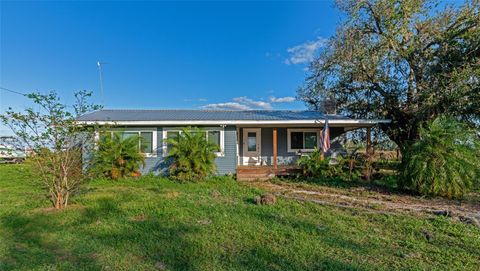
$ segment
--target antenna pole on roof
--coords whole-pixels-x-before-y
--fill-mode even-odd
[[[337,108],[336,101],[335,93],[333,93],[333,97],[334,109],[334,113],[336,116],[337,112]]]
[[[100,93],[101,91],[101,105],[104,106],[104,94],[103,83],[102,66],[100,65],[105,64],[99,61],[97,61],[97,65],[99,73]]]

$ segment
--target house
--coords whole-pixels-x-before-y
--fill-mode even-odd
[[[388,123],[388,120],[353,119],[337,115],[325,115],[317,111],[254,110],[248,111],[194,110],[100,110],[82,116],[78,119],[79,123],[87,125],[108,125],[113,130],[118,130],[127,135],[136,134],[144,138],[141,150],[147,158],[142,173],[152,172],[157,174],[164,172],[169,165],[165,158],[169,150],[165,142],[167,138],[177,136],[184,127],[193,126],[202,128],[205,132],[207,139],[215,143],[220,147],[216,155],[216,162],[218,174],[237,174],[238,179],[264,178],[282,174],[287,174],[297,169],[296,162],[300,155],[313,151],[320,143],[320,133],[327,117],[332,139],[348,131],[363,128],[369,129],[379,123]]]

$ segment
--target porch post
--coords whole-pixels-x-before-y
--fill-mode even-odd
[[[323,161],[325,159],[325,155],[323,151],[323,142],[322,135],[323,127],[320,127],[319,136],[319,140],[318,138],[320,145],[320,152],[321,150],[320,156],[320,160]]]
[[[368,181],[370,181],[373,173],[372,166],[372,156],[373,152],[371,140],[371,127],[367,127],[367,135],[366,133],[367,139],[367,146],[366,150],[367,160],[368,161],[366,165],[366,174],[365,176]]]
[[[242,155],[239,152],[240,136],[240,131],[241,131],[239,127],[237,127],[236,130],[236,155],[237,153],[236,158],[236,166],[239,166],[241,161],[240,155]]]
[[[277,128],[273,128],[273,165],[275,172],[277,169]]]
[[[371,154],[371,127],[367,127],[367,134],[366,132],[367,141],[366,152],[368,155]]]

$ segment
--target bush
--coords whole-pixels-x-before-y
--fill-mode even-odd
[[[441,196],[449,198],[457,198],[462,196],[473,188],[478,182],[480,175],[480,144],[478,132],[453,118],[447,117],[439,117],[432,122],[425,128],[420,128],[420,140],[416,142],[409,148],[405,152],[401,169],[401,186],[407,189],[413,190],[423,195],[437,196]]]
[[[215,157],[214,152],[219,149],[217,145],[206,140],[205,131],[197,128],[192,130],[187,128],[182,131],[178,137],[168,139],[167,143],[170,147],[168,157],[172,159],[172,163],[169,167],[169,173],[172,179],[183,181],[198,181],[216,172]]]
[[[144,155],[140,153],[138,143],[140,139],[139,136],[134,136],[126,138],[123,138],[121,132],[114,132],[111,137],[110,134],[101,137],[98,143],[98,148],[95,152],[92,161],[92,171],[94,174],[104,176],[113,179],[117,179],[125,177],[134,176],[138,175],[140,166],[144,164]]]
[[[298,165],[302,167],[304,173],[307,177],[320,178],[333,178],[338,177],[344,179],[351,179],[352,175],[357,176],[357,172],[352,168],[351,172],[349,166],[350,159],[338,157],[335,164],[331,164],[331,159],[327,157],[328,158],[321,159],[322,154],[321,150],[316,149],[316,150],[309,154],[310,155],[302,156],[298,161]]]
[[[48,192],[50,199],[53,204],[54,208],[59,209],[64,208],[68,205],[70,197],[78,192],[81,184],[87,180],[87,176],[82,173],[81,148],[72,148],[67,151],[53,151],[43,147],[25,161],[30,164],[32,168],[37,169],[33,173]]]
[[[10,108],[0,115],[0,121],[12,130],[18,140],[16,147],[27,147],[32,151],[28,161],[34,165],[36,176],[40,181],[42,187],[48,194],[54,208],[61,209],[68,207],[69,199],[79,190],[81,184],[88,179],[82,169],[82,149],[88,152],[93,134],[93,127],[85,127],[77,123],[77,118],[86,113],[100,108],[88,102],[92,92],[82,91],[74,93],[76,102],[71,107],[64,104],[56,92],[52,91],[46,94],[32,93],[25,95],[35,106],[26,109],[22,112],[15,112]]]
[[[306,156],[302,156],[298,161],[298,165],[302,167],[304,173],[307,177],[318,178],[336,178],[349,181],[356,180],[363,178],[370,180],[373,174],[373,164],[370,156],[363,154],[357,152],[358,148],[346,150],[347,152],[334,158],[327,157],[322,160],[321,157],[322,152],[320,150],[316,150],[308,155]]]
[[[301,156],[297,162],[299,166],[303,169],[304,174],[308,177],[323,177],[330,176],[329,167],[329,159],[321,159],[322,152],[317,149],[308,155]]]

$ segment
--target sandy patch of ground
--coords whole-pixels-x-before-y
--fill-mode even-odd
[[[417,215],[439,215],[448,216],[465,223],[475,224],[480,227],[480,203],[473,201],[465,201],[449,200],[438,198],[429,199],[407,195],[397,194],[390,193],[386,191],[376,191],[361,187],[349,188],[335,188],[318,185],[309,185],[281,182],[258,181],[246,183],[249,185],[264,189],[280,197],[303,201],[346,208],[360,208],[374,212],[395,212],[412,214]]]

